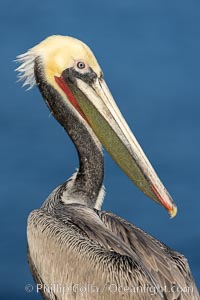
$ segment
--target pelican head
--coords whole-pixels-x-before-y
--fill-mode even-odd
[[[21,64],[18,69],[20,79],[24,80],[24,85],[28,85],[31,88],[35,83],[44,87],[40,90],[45,90],[48,86],[60,95],[59,100],[78,116],[80,120],[85,126],[89,127],[114,160],[124,172],[136,185],[141,190],[150,198],[165,207],[172,217],[176,216],[177,209],[171,197],[161,182],[120,112],[103,78],[103,74],[99,65],[94,55],[87,45],[80,41],[74,38],[65,36],[51,36],[32,48],[24,54],[18,56],[18,60]],[[44,91],[43,96],[57,119],[62,123],[59,117],[59,112],[55,111],[49,96]],[[38,79],[38,71],[40,75]]]

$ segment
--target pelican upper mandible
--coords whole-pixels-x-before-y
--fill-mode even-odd
[[[111,213],[101,210],[104,194],[103,180],[104,168],[102,145],[116,162],[123,171],[147,196],[163,206],[172,217],[176,215],[177,209],[175,204],[151,165],[119,110],[104,80],[102,71],[94,55],[87,45],[75,38],[64,36],[51,36],[46,39],[17,58],[20,65],[17,70],[20,78],[30,88],[36,84],[51,112],[57,120],[64,128],[71,138],[77,150],[79,158],[79,169],[73,176],[54,190],[48,197],[40,209],[32,211],[28,218],[27,232],[28,244],[28,255],[31,271],[37,286],[44,299],[53,300],[88,299],[132,299],[136,300],[155,299],[190,299],[198,300],[199,296],[186,259],[183,255],[169,248],[129,222]]]

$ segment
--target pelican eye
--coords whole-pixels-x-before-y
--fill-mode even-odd
[[[77,63],[77,67],[80,69],[84,69],[86,65],[85,64],[85,63],[80,61]]]

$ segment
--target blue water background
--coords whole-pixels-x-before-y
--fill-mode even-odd
[[[104,0],[98,1],[90,0],[24,1],[2,0],[0,6],[0,57],[1,61],[0,84],[0,117],[1,181],[0,220],[1,236],[0,271],[1,299],[24,300],[36,300],[42,298],[36,292],[26,293],[24,288],[27,283],[33,284],[26,257],[26,222],[29,212],[40,206],[50,192],[72,174],[78,165],[77,155],[71,141],[57,122],[51,116],[36,87],[27,93],[17,82],[14,70],[17,66],[13,61],[17,55],[22,53],[48,36],[54,34],[70,35],[85,41],[95,53],[104,72],[105,78],[121,110],[150,160],[173,197],[179,209],[177,217],[171,221],[165,210],[145,197],[120,170],[105,152],[105,183],[107,193],[103,209],[112,211],[129,220],[167,244],[183,253],[188,259],[197,284],[200,289],[200,173],[200,2],[196,0],[124,0]]]

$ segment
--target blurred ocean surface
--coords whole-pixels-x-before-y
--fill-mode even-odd
[[[71,141],[60,126],[50,114],[37,89],[26,92],[16,80],[15,68],[17,64],[13,61],[17,55],[22,53],[46,37],[53,34],[71,35],[84,41],[91,47],[102,67],[107,82],[122,112],[150,160],[173,197],[179,209],[177,217],[171,221],[165,210],[145,197],[118,168],[105,152],[106,171],[105,176],[106,196],[103,209],[114,212],[134,223],[170,246],[181,252],[188,258],[196,283],[200,289],[200,226],[199,222],[200,206],[199,196],[200,188],[200,132],[200,2],[196,0],[173,0],[163,1],[157,0],[95,1],[89,0],[27,1],[21,0],[14,2],[10,0],[2,0],[0,12],[1,53],[1,70],[0,74],[1,92],[0,126],[1,134],[1,199],[0,203],[1,241],[1,279],[1,299],[6,300],[42,299],[35,291],[28,293],[24,290],[26,284],[34,284],[28,266],[26,256],[26,220],[30,211],[40,206],[51,191],[73,173],[78,164],[77,155]]]

